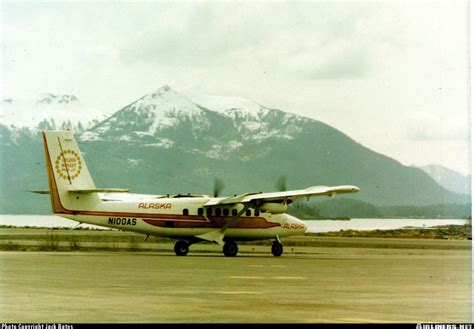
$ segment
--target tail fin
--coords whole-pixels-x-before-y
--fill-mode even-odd
[[[101,202],[96,192],[83,194],[79,197],[75,192],[96,190],[95,185],[85,163],[82,155],[72,133],[68,131],[51,131],[49,132],[43,132],[43,139],[46,164],[52,208],[54,213],[69,214],[74,214],[74,210],[79,210],[86,205],[88,209],[96,202]]]

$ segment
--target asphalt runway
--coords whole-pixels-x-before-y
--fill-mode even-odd
[[[242,246],[242,252],[236,258],[228,258],[217,252],[191,251],[187,257],[175,257],[170,246],[169,252],[0,252],[0,318],[2,322],[138,322],[221,323],[262,322],[266,323],[387,322],[471,322],[471,250],[360,248],[299,247],[279,258],[270,255],[267,247]]]

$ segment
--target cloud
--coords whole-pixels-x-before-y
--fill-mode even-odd
[[[372,69],[371,62],[371,56],[370,52],[359,47],[355,47],[346,43],[335,43],[324,49],[308,51],[304,53],[300,53],[291,58],[287,61],[290,73],[296,74],[303,78],[313,80],[342,79],[351,79],[364,78],[369,77]]]
[[[235,4],[220,4],[194,3],[184,6],[178,5],[170,8],[165,12],[161,12],[158,5],[156,12],[157,16],[156,21],[151,22],[138,31],[132,41],[126,40],[120,50],[121,59],[128,64],[180,65],[185,67],[215,65],[224,62],[229,63],[233,53],[249,47],[258,47],[265,34],[265,29],[258,28],[253,21],[256,17],[247,15],[248,7]]]
[[[332,79],[366,77],[371,71],[371,31],[364,30],[364,21],[374,13],[367,5],[353,4],[289,3],[268,4],[262,3],[196,3],[185,6],[177,5],[162,12],[157,5],[156,20],[142,24],[131,40],[127,40],[120,46],[120,57],[126,65],[150,65],[192,67],[225,67],[230,71],[237,66],[252,68],[264,66],[282,74],[301,77],[305,79]]]
[[[408,118],[406,128],[406,138],[413,141],[462,141],[466,142],[469,141],[470,135],[470,129],[468,121],[465,117],[457,116],[446,113],[443,115],[437,115],[427,112],[415,112]]]

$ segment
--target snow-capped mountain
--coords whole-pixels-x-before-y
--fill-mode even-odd
[[[173,147],[185,149],[192,153],[205,155],[208,159],[223,159],[231,157],[237,157],[244,161],[265,156],[269,152],[271,147],[261,144],[270,139],[281,140],[292,140],[302,132],[304,125],[315,121],[306,118],[265,107],[247,99],[239,98],[212,96],[199,96],[193,95],[189,97],[172,89],[168,86],[164,86],[153,92],[146,95],[126,106],[105,120],[81,134],[80,139],[84,141],[119,141],[154,148],[168,149]],[[263,145],[255,150],[243,147],[249,143]]]
[[[39,95],[36,99],[16,99],[8,98],[4,99],[1,106],[0,123],[14,130],[26,128],[31,130],[42,129],[54,130],[57,129],[70,129],[76,131],[84,131],[105,118],[105,114],[84,105],[73,95],[58,95],[47,93]]]
[[[89,131],[82,134],[82,140],[115,140],[119,139],[131,142],[135,141],[140,142],[145,142],[166,148],[175,143],[174,138],[183,139],[182,133],[176,136],[176,132],[185,129],[188,133],[187,140],[199,141],[199,146],[210,147],[208,155],[214,158],[217,151],[234,150],[247,140],[258,143],[269,138],[291,139],[301,131],[301,125],[312,120],[273,109],[267,108],[252,101],[242,98],[194,95],[190,97],[172,90],[169,86],[165,86],[152,93],[146,95],[125,107]],[[220,130],[219,139],[214,139],[215,135],[208,133],[210,128]],[[205,139],[211,139],[208,144]]]
[[[158,138],[162,137],[162,132],[181,124],[183,121],[187,121],[191,124],[192,132],[196,132],[205,130],[209,128],[209,122],[206,117],[206,110],[201,108],[192,102],[186,97],[172,90],[167,85],[154,92],[146,95],[123,108],[99,124],[90,132],[83,134],[83,139],[113,139],[118,138],[129,141],[138,138],[148,137],[148,140],[154,137]]]
[[[301,125],[311,120],[306,118],[266,107],[255,102],[241,97],[224,97],[220,96],[192,94],[190,97],[193,101],[210,110],[221,113],[233,120],[234,126],[244,138],[255,141],[257,141],[271,137],[275,137],[291,139],[301,131]]]
[[[63,104],[78,103],[78,101],[77,96],[64,94],[65,95],[56,95],[48,93],[39,96],[37,102],[36,100],[36,104]]]

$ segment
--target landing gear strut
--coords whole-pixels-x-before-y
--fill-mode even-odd
[[[174,250],[177,256],[186,256],[189,251],[189,243],[183,240],[178,240],[180,241],[177,241],[174,247]]]
[[[228,241],[224,243],[223,251],[224,255],[228,257],[233,257],[237,255],[238,251],[238,247],[236,242],[232,241]]]
[[[271,248],[272,254],[276,257],[278,257],[282,255],[283,253],[283,245],[278,241],[274,241]]]

